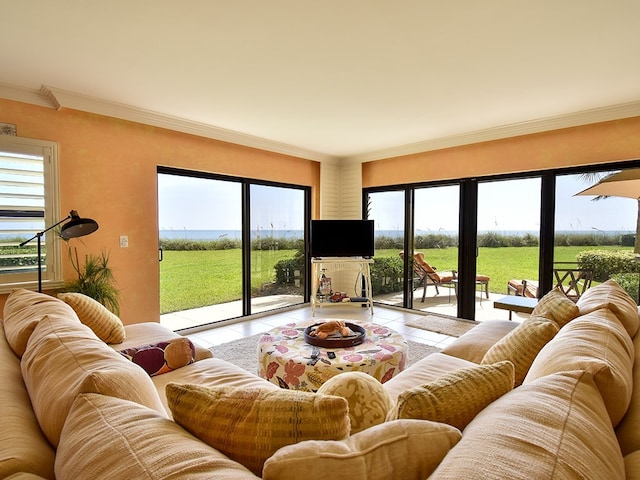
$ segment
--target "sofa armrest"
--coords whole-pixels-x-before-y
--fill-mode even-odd
[[[451,344],[443,349],[442,353],[463,359],[474,363],[479,364],[488,350],[497,342],[519,325],[518,322],[503,320],[491,320],[484,321],[464,334]]]

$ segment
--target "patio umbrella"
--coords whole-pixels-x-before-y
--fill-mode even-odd
[[[640,199],[640,169],[630,169],[614,174],[603,179],[594,185],[574,195],[613,196]]]

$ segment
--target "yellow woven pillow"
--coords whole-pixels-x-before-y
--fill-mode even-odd
[[[567,297],[560,289],[556,287],[541,298],[531,314],[533,316],[545,317],[557,323],[559,329],[575,318],[580,314],[579,309],[575,303]]]
[[[348,402],[351,428],[351,434],[357,433],[367,428],[384,422],[388,413],[394,407],[394,402],[390,395],[377,379],[363,372],[345,372],[328,379],[318,390],[319,394],[333,395],[345,398]]]
[[[62,293],[57,296],[66,303],[71,306],[78,316],[81,322],[89,327],[100,339],[109,344],[113,344],[122,343],[125,339],[125,330],[122,322],[118,317],[97,301],[90,297],[80,293]]]
[[[559,332],[556,323],[545,318],[530,316],[487,351],[481,362],[483,364],[493,364],[505,360],[511,361],[515,368],[515,386],[521,385],[532,363],[541,349]]]
[[[461,430],[482,410],[488,405],[514,388],[514,365],[508,361],[503,361],[492,365],[481,365],[451,372],[428,384],[411,388],[399,395],[396,406],[389,414],[387,420],[402,419],[416,419],[429,420],[449,424]]]
[[[249,389],[241,387],[208,387],[171,383],[166,386],[167,401],[175,421],[203,441],[260,476],[264,463],[275,451],[284,446],[306,440],[341,440],[348,436],[350,430],[347,401],[343,398],[307,392],[276,389]]]
[[[319,441],[311,440],[283,447],[265,462],[263,473],[263,480],[300,479],[311,480],[344,479],[388,480],[393,479],[423,479],[427,478],[462,436],[458,430],[448,425],[420,420],[399,420],[378,425],[356,434],[342,441]]]

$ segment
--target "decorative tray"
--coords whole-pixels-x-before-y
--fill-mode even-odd
[[[323,339],[310,335],[314,328],[326,322],[320,322],[307,327],[304,331],[304,336],[305,342],[311,345],[327,348],[346,348],[358,345],[364,342],[366,334],[366,332],[364,328],[356,324],[348,322],[345,322],[345,326],[351,331],[351,335],[345,336],[338,332],[334,333]]]

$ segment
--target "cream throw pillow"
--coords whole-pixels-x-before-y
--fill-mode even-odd
[[[310,440],[283,447],[274,453],[264,464],[263,479],[268,480],[296,479],[315,480],[355,480],[426,479],[461,437],[459,430],[444,424],[415,420],[398,420],[371,427],[342,441],[324,441]]]
[[[90,297],[80,293],[62,293],[57,296],[73,308],[82,323],[90,327],[97,336],[106,343],[111,344],[122,343],[125,339],[125,330],[122,322],[118,317],[97,301]]]
[[[542,317],[530,316],[488,350],[480,363],[485,364],[493,364],[505,360],[511,361],[515,368],[515,386],[521,385],[532,363],[541,349],[557,334],[558,328],[555,323]]]
[[[388,420],[401,419],[419,419],[445,423],[462,430],[483,408],[514,388],[514,365],[508,361],[503,361],[492,365],[481,365],[452,372],[447,374],[435,381],[425,385],[411,388],[401,394],[398,398],[395,409],[388,416]]]
[[[634,337],[638,331],[639,325],[638,307],[636,303],[622,287],[618,283],[613,280],[607,280],[601,284],[587,290],[576,303],[582,316],[602,308],[607,308],[612,311],[623,324],[630,337]]]
[[[605,407],[591,376],[584,372],[577,371],[560,374],[553,374],[516,388],[488,406],[468,425],[460,442],[447,455],[430,478],[440,480],[481,479],[625,479],[625,473],[622,456]]]
[[[37,324],[46,316],[53,316],[72,319],[78,322],[78,317],[71,307],[58,299],[46,294],[34,292],[24,289],[14,289],[7,298],[4,306],[3,321],[6,337],[11,348],[18,357],[22,357],[29,339]]]
[[[524,382],[526,384],[554,373],[576,370],[583,370],[592,374],[609,413],[613,425],[618,425],[629,405],[633,387],[633,378],[632,374],[634,353],[634,346],[625,329],[613,313],[607,309],[600,309],[572,321],[562,329],[554,339],[542,349],[534,361]]]
[[[350,429],[347,402],[344,398],[301,391],[220,387],[208,387],[171,383],[166,386],[167,401],[175,421],[200,439],[243,465],[257,475],[261,475],[264,462],[277,450],[283,446],[306,440],[340,440],[348,437]]]
[[[56,480],[102,479],[117,480],[144,479],[179,479],[200,480],[218,478],[233,480],[256,479],[248,470],[194,437],[178,425],[152,410],[132,402],[98,394],[80,394],[74,402],[61,434],[55,462]]]
[[[559,329],[575,318],[580,314],[579,309],[575,303],[571,300],[557,287],[556,287],[541,298],[531,314],[533,316],[544,317],[554,321],[557,325]]]
[[[394,401],[379,381],[370,375],[363,372],[344,372],[329,379],[316,392],[320,394],[340,396],[348,401],[351,430],[351,434],[357,433],[367,428],[384,422],[388,413],[394,407]]]

